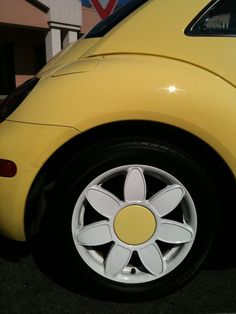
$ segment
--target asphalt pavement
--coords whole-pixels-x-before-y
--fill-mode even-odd
[[[88,314],[92,313],[97,314],[133,314],[143,314],[194,313],[236,313],[236,260],[232,260],[227,253],[222,251],[227,262],[219,267],[208,265],[185,287],[173,294],[162,298],[146,302],[132,303],[105,301],[93,298],[87,295],[77,294],[66,289],[53,282],[49,277],[40,270],[32,256],[30,248],[26,245],[0,239],[0,314],[18,314],[65,313]]]

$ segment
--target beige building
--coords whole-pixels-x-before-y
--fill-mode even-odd
[[[94,10],[90,7],[83,7],[80,0],[0,0],[0,99],[9,93],[17,86],[34,75],[48,60],[63,48],[73,41],[75,41],[97,23],[100,19]]]

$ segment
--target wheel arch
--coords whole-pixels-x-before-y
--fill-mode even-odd
[[[46,206],[58,174],[79,152],[89,146],[89,143],[95,143],[100,141],[104,141],[121,137],[134,136],[144,137],[149,137],[168,142],[179,147],[193,157],[196,161],[202,165],[210,177],[218,193],[221,207],[227,207],[232,203],[233,193],[235,190],[235,178],[228,165],[214,149],[198,137],[182,129],[162,123],[137,120],[139,121],[122,121],[99,126],[80,134],[60,147],[45,163],[36,177],[32,185],[27,198],[25,213],[25,230],[26,238],[29,239],[38,232]]]

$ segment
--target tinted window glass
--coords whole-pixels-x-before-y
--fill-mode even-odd
[[[188,27],[186,31],[186,35],[199,36],[236,36],[236,0],[218,0],[210,4],[201,14],[197,16],[194,20]]]
[[[123,6],[112,14],[107,18],[98,23],[84,38],[102,37],[114,27],[118,24],[126,17],[134,11],[143,4],[149,0],[133,0]]]

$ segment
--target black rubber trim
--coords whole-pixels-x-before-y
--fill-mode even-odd
[[[184,32],[184,33],[186,36],[195,37],[236,37],[236,34],[231,34],[209,33],[199,32],[195,30],[194,29],[196,25],[214,6],[218,4],[221,0],[211,0],[213,1],[209,2],[207,6],[202,10],[200,12],[191,22],[186,28]]]

